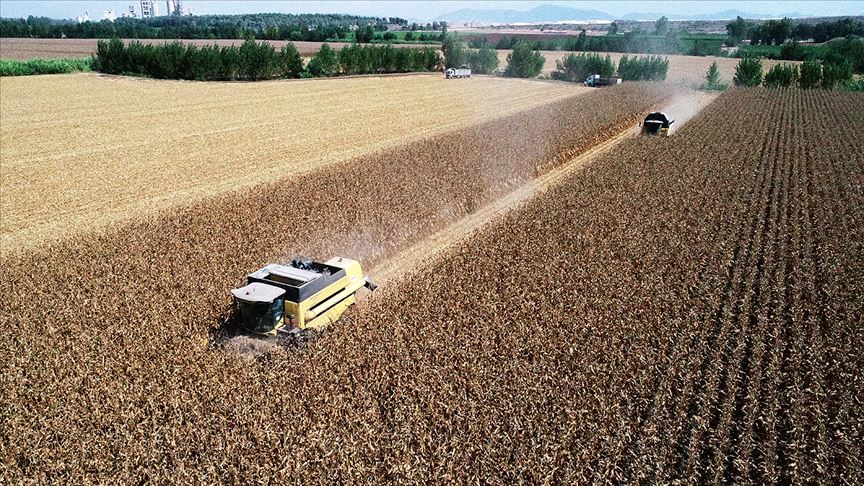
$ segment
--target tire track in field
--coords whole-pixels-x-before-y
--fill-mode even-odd
[[[379,284],[389,282],[411,271],[419,261],[433,257],[487,224],[497,219],[581,170],[588,163],[607,153],[626,140],[639,135],[639,127],[630,127],[585,151],[561,166],[535,178],[517,189],[497,199],[464,218],[424,239],[407,249],[370,269],[369,274]],[[683,123],[676,121],[677,131],[691,118],[714,100],[720,93],[711,93],[693,92],[666,105],[664,111],[675,117],[678,110],[682,113]]]

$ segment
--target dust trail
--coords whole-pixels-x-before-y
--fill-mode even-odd
[[[714,91],[712,92],[692,92],[676,99],[670,103],[661,110],[675,121],[670,130],[670,135],[675,133],[683,127],[686,123],[700,112],[704,108],[719,96],[720,92]]]
[[[385,284],[410,273],[421,261],[430,259],[476,231],[482,227],[498,219],[508,212],[523,204],[538,194],[546,191],[602,155],[607,153],[626,139],[639,136],[640,130],[638,126],[630,127],[572,159],[565,164],[526,183],[513,191],[482,207],[475,212],[448,226],[388,259],[379,263],[369,270],[370,276],[379,284]],[[679,129],[717,97],[719,93],[711,93],[687,91],[677,95],[675,99],[659,109],[676,120],[673,126],[675,131]]]

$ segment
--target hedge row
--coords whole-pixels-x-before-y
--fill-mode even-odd
[[[582,82],[589,76],[596,74],[603,76],[613,76],[617,70],[615,64],[610,55],[602,56],[595,53],[572,53],[563,59],[556,62],[556,69],[551,75],[553,79],[577,82]],[[667,58],[658,56],[632,57],[625,55],[620,59],[617,69],[618,76],[626,80],[647,80],[654,81],[665,80],[668,72],[669,62]]]
[[[91,58],[80,58],[76,59],[34,59],[25,61],[0,59],[0,76],[19,76],[49,74],[59,74],[91,70]]]
[[[177,42],[160,45],[146,45],[135,41],[127,45],[117,38],[108,41],[100,40],[93,61],[93,69],[104,73],[138,75],[164,79],[211,80],[256,80],[278,78],[292,78],[349,74],[437,71],[441,66],[441,57],[433,48],[413,49],[396,49],[389,45],[377,46],[349,46],[338,53],[324,43],[316,56],[306,66],[295,46],[290,42],[277,51],[271,44],[248,39],[240,46],[196,46]]]

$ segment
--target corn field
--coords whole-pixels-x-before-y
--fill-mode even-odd
[[[230,314],[230,289],[243,281],[245,274],[269,261],[283,261],[298,253],[323,259],[338,253],[361,259],[367,267],[482,206],[493,198],[634,124],[643,112],[664,102],[672,94],[663,88],[635,84],[576,97],[428,137],[251,189],[194,200],[182,208],[142,214],[98,232],[86,232],[4,257],[0,271],[0,326],[0,359],[4,365],[0,380],[3,477],[36,481],[167,480],[237,481],[312,477],[369,480],[426,472],[408,463],[380,469],[379,458],[391,458],[414,439],[410,416],[401,421],[382,415],[388,407],[377,370],[389,373],[379,359],[392,341],[410,330],[397,328],[383,313],[373,336],[355,334],[373,322],[361,315],[299,352],[276,350],[266,359],[251,361],[215,346],[213,338]],[[341,360],[350,365],[337,373],[322,372]],[[392,383],[388,393],[421,393],[425,390],[400,390]],[[368,440],[383,440],[392,437],[373,450]],[[452,479],[465,477],[456,467]]]
[[[864,97],[853,94],[756,89],[728,91],[672,139],[633,139],[602,160],[419,272],[424,278],[409,279],[364,310],[347,336],[332,339],[347,348],[370,338],[374,356],[352,353],[352,363],[317,370],[340,375],[347,385],[366,367],[375,369],[374,386],[359,378],[369,398],[347,405],[341,419],[353,424],[350,411],[377,405],[383,425],[363,441],[346,431],[329,440],[356,440],[387,452],[361,465],[372,475],[410,481],[428,478],[459,481],[589,483],[632,481],[655,483],[861,483],[864,422],[861,342],[864,305],[864,140],[856,134]],[[353,455],[326,463],[327,469],[362,460]]]

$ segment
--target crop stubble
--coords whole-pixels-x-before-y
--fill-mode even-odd
[[[565,85],[479,77],[469,83],[445,80],[439,75],[403,76],[396,82],[386,77],[255,83],[195,83],[114,78],[94,75],[0,78],[3,94],[0,102],[2,161],[0,168],[3,251],[32,246],[73,233],[98,228],[138,214],[185,203],[207,196],[297,175],[356,156],[509,114],[586,91],[582,88]]]
[[[137,217],[124,225],[91,234],[79,235],[4,259],[0,276],[2,303],[0,345],[6,367],[2,376],[3,463],[9,475],[47,480],[65,477],[177,477],[183,475],[228,479],[252,478],[259,472],[279,477],[327,474],[315,464],[343,459],[342,465],[356,471],[332,470],[339,475],[364,474],[364,463],[388,452],[354,449],[350,444],[385,427],[393,432],[412,423],[381,415],[386,401],[367,407],[379,391],[375,368],[350,368],[356,394],[344,390],[344,372],[323,376],[314,370],[339,356],[354,364],[358,358],[371,366],[393,338],[409,331],[381,322],[389,337],[371,336],[347,347],[338,341],[355,332],[346,326],[323,346],[315,343],[301,356],[273,356],[274,369],[210,349],[208,336],[229,313],[229,291],[251,268],[301,252],[319,258],[341,253],[360,258],[369,266],[472,211],[492,199],[635,123],[644,111],[660,104],[670,93],[656,86],[633,84],[564,99],[517,114],[419,140],[294,178],[192,202],[188,207]],[[349,437],[331,441],[340,423]]]

